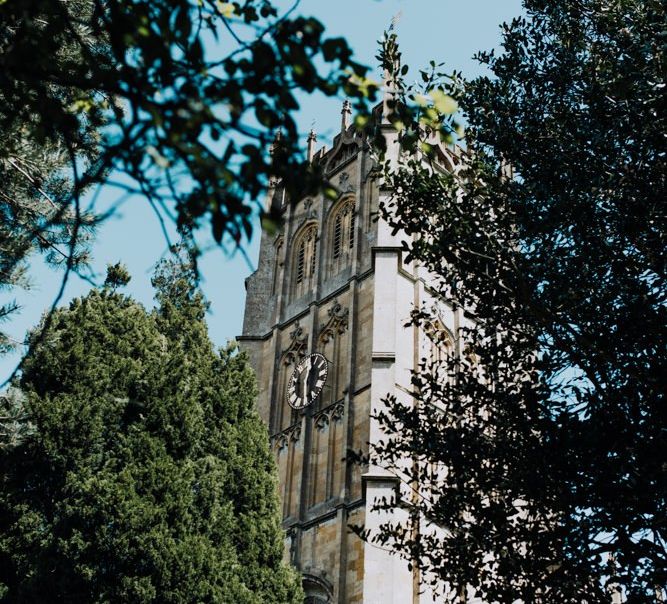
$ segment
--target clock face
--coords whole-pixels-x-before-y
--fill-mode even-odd
[[[315,353],[305,358],[298,364],[293,373],[288,384],[287,397],[289,405],[295,409],[302,409],[313,403],[319,395],[326,381],[328,369],[327,359],[321,354]]]

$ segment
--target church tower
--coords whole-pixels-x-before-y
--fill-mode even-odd
[[[285,220],[280,234],[262,234],[258,268],[246,281],[247,296],[241,348],[248,353],[259,382],[258,410],[269,428],[271,445],[277,461],[287,557],[302,574],[307,604],[412,604],[431,600],[429,595],[419,595],[419,576],[405,561],[359,539],[348,529],[349,525],[379,526],[383,518],[371,508],[376,497],[391,497],[400,487],[395,477],[379,467],[345,463],[346,451],[368,451],[368,445],[381,437],[371,417],[388,394],[409,400],[411,372],[428,351],[428,339],[415,327],[405,327],[413,308],[426,305],[434,309],[434,327],[446,333],[445,344],[455,347],[461,314],[444,303],[430,299],[429,278],[422,269],[406,262],[401,245],[401,234],[395,234],[378,215],[379,202],[390,194],[379,180],[368,140],[349,123],[350,106],[344,103],[340,133],[335,136],[332,148],[315,150],[315,133],[308,139],[309,161],[318,163],[339,194],[334,201],[321,195],[287,200],[279,183],[270,191],[268,203],[277,205]],[[390,154],[396,152],[395,129],[382,121],[383,106],[376,107],[375,118],[386,134]],[[440,155],[443,170],[452,170],[458,161],[457,153],[443,146]]]

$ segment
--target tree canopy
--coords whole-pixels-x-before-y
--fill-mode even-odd
[[[471,323],[458,334],[460,353],[451,353],[443,365],[425,358],[414,378],[414,405],[390,399],[380,417],[387,439],[372,452],[376,462],[402,471],[405,458],[415,462],[402,478],[421,487],[418,494],[385,506],[404,505],[423,530],[388,524],[373,538],[394,547],[422,570],[424,576],[452,602],[468,589],[487,601],[565,602],[609,602],[609,589],[620,590],[628,602],[655,602],[657,590],[667,583],[665,404],[666,347],[665,218],[665,6],[662,1],[525,0],[526,15],[503,26],[502,52],[478,55],[494,75],[463,82],[457,77],[432,82],[433,87],[457,97],[468,123],[465,159],[452,174],[443,174],[428,158],[429,127],[401,118],[410,145],[421,138],[421,158],[405,156],[396,167],[386,163],[384,176],[395,193],[384,209],[385,218],[411,236],[405,246],[411,257],[434,272],[436,293],[465,312]],[[397,107],[415,105],[415,89],[398,87]],[[432,319],[429,308],[415,309],[414,322],[425,327]]]
[[[275,471],[265,427],[254,409],[256,382],[244,356],[229,348],[216,352],[210,343],[204,319],[206,304],[195,287],[192,263],[164,262],[154,276],[158,306],[152,313],[118,291],[127,278],[121,267],[114,267],[104,288],[96,289],[53,314],[51,327],[24,364],[21,379],[23,416],[14,419],[30,426],[10,442],[4,435],[0,451],[0,600],[8,602],[300,602],[302,598],[299,576],[282,563],[283,547],[275,484]]]
[[[0,261],[0,287],[7,289],[30,286],[27,276],[30,254],[40,250],[49,264],[77,270],[87,262],[87,247],[94,224],[93,218],[80,207],[78,211],[68,202],[73,180],[66,169],[72,159],[71,150],[82,160],[91,161],[97,152],[96,129],[103,125],[98,111],[81,118],[75,139],[68,150],[63,138],[54,134],[47,136],[43,122],[51,122],[50,109],[43,104],[42,88],[49,88],[48,81],[20,87],[11,77],[11,70],[4,70],[4,62],[18,38],[26,35],[18,32],[18,24],[4,18],[9,10],[21,12],[18,3],[3,3],[3,17],[0,21],[0,44],[3,66],[0,82],[0,119],[3,135],[0,145]],[[41,51],[40,61],[56,66],[84,61],[79,44],[91,44],[92,40],[87,29],[77,22],[74,37],[53,30],[47,44],[36,38],[22,42],[32,46],[33,55]],[[73,88],[62,88],[57,92],[50,90],[64,106],[74,106],[77,93]],[[83,15],[90,12],[91,4],[83,0],[76,0],[70,4],[72,12]],[[16,302],[7,302],[0,309],[0,318],[7,319],[17,308]],[[0,333],[0,345],[5,351],[14,345],[5,334]],[[32,15],[33,27],[43,35],[38,15]],[[37,107],[41,115],[30,112],[30,106]],[[34,62],[35,56],[27,56],[23,58]]]
[[[352,51],[343,38],[326,38],[321,21],[298,13],[298,2],[281,13],[270,0],[223,2],[216,0],[31,0],[0,3],[0,129],[4,134],[0,147],[0,177],[7,183],[0,195],[0,286],[19,285],[30,251],[41,250],[71,271],[86,262],[86,237],[104,216],[92,216],[82,194],[100,185],[116,186],[119,198],[132,192],[150,203],[160,223],[175,222],[182,236],[196,249],[198,228],[208,228],[217,243],[236,247],[251,233],[257,213],[269,222],[278,218],[264,213],[261,202],[270,178],[280,178],[287,191],[309,192],[323,184],[322,178],[304,162],[303,144],[293,117],[299,108],[298,95],[319,92],[328,95],[344,94],[356,100],[359,111],[366,112],[365,98],[373,95],[376,85],[365,77],[366,69],[352,59]],[[0,318],[16,308],[12,303],[0,310]],[[280,132],[280,144],[269,147]]]

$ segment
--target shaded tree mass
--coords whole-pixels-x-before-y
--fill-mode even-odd
[[[195,288],[191,263],[164,262],[154,276],[159,307],[152,313],[115,289],[129,279],[120,266],[113,267],[106,285],[56,312],[47,335],[40,340],[23,369],[21,384],[30,430],[0,448],[0,592],[5,602],[301,602],[299,576],[282,563],[283,545],[275,485],[275,471],[265,428],[254,409],[255,381],[244,356],[229,348],[216,353],[208,337],[204,317],[206,304]]]
[[[433,83],[457,98],[467,118],[467,161],[454,174],[441,174],[428,162],[406,158],[395,168],[386,165],[385,174],[395,193],[384,209],[386,219],[415,238],[406,245],[410,255],[438,276],[438,294],[465,309],[475,325],[461,333],[461,355],[451,354],[440,371],[426,360],[415,378],[415,406],[391,400],[380,418],[391,438],[374,452],[378,462],[400,469],[400,459],[415,461],[405,480],[425,485],[419,497],[404,502],[415,521],[441,530],[419,534],[400,526],[386,526],[377,539],[393,544],[454,600],[466,589],[489,601],[609,602],[611,588],[621,591],[628,602],[653,602],[667,581],[665,403],[667,291],[665,280],[665,4],[658,1],[525,1],[526,15],[504,25],[502,51],[478,55],[494,75],[463,82],[455,77]],[[399,88],[398,108],[414,104],[414,89]],[[418,132],[429,133],[423,122],[406,122],[410,145]],[[428,309],[418,309],[413,320],[421,324],[429,320]]]

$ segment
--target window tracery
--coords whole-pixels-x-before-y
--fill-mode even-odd
[[[454,347],[454,341],[449,331],[438,318],[427,323],[424,327],[426,349],[425,359],[429,370],[441,379],[448,380],[451,374],[451,368],[450,363],[453,359]]]
[[[331,231],[331,274],[335,274],[350,263],[355,242],[355,202],[353,198],[349,198],[342,203],[334,212],[331,219],[332,224]]]
[[[429,323],[427,330],[430,342],[430,357],[433,362],[444,362],[452,352],[454,347],[452,339],[448,331],[439,320]]]
[[[292,271],[293,271],[293,298],[298,298],[302,296],[313,289],[315,279],[317,252],[317,226],[313,224],[306,227],[298,237],[296,241]]]
[[[327,604],[333,601],[333,590],[331,584],[324,579],[310,574],[304,574],[303,579],[303,587],[305,595],[304,604]]]

